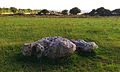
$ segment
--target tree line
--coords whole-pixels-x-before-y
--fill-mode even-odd
[[[116,9],[111,11],[108,9],[103,8],[105,7],[99,7],[101,8],[93,9],[91,12],[87,13],[87,14],[91,16],[120,16],[120,9]]]
[[[0,8],[0,14],[27,14],[25,13],[31,14],[35,14],[39,12],[41,10],[37,10],[27,9],[18,9],[14,7],[9,7],[11,8]]]
[[[78,14],[82,12],[81,11],[78,7],[74,7],[69,10],[66,9],[61,11],[53,11],[45,9],[39,10],[24,9],[18,9],[14,7],[9,7],[11,8],[0,8],[0,14],[8,13],[12,14],[16,14],[21,15],[28,13],[29,14],[44,15],[80,15]],[[112,10],[112,11],[103,7],[99,7],[101,8],[94,9],[88,13],[81,14],[83,15],[96,16],[120,16],[120,9],[118,9]]]
[[[20,15],[29,14],[44,15],[68,15],[69,14],[76,15],[82,11],[77,7],[72,8],[68,13],[68,10],[64,9],[66,10],[60,11],[52,11],[45,9],[41,10],[37,10],[25,9],[18,9],[14,7],[9,7],[11,8],[0,8],[0,14],[16,14]]]
[[[39,12],[38,11],[38,15],[70,15],[68,14],[73,15],[78,15],[76,14],[81,13],[81,10],[77,7],[73,7],[75,8],[70,9],[70,11],[66,9],[61,11],[61,12],[54,11],[50,11],[46,9],[44,9]]]
[[[101,8],[94,9],[88,13],[81,14],[83,15],[96,16],[120,16],[120,9],[116,9],[112,10],[112,11],[103,7],[99,7]],[[61,14],[64,15],[77,15],[82,12],[81,11],[78,7],[77,7],[75,7],[69,10],[65,10],[67,9],[61,11]],[[38,11],[38,15],[42,15],[41,14],[45,15],[51,13],[46,9],[41,10],[39,13]]]

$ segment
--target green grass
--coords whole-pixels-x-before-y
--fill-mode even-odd
[[[48,18],[30,17],[0,17],[0,72],[48,72],[120,72],[120,17],[115,17],[87,18]],[[83,39],[87,41],[94,41],[99,45],[99,49],[95,50],[95,53],[78,53],[76,52],[71,56],[67,58],[52,60],[45,58],[37,59],[33,57],[26,57],[22,55],[21,50],[22,45],[27,42],[31,42],[35,41],[44,37],[48,37],[49,36],[60,36],[65,37],[69,39]]]

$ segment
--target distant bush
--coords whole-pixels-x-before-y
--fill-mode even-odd
[[[76,7],[75,7],[70,10],[70,14],[76,15],[82,11],[78,8]]]
[[[12,7],[10,7],[11,12],[16,13],[17,9],[18,8]]]
[[[17,13],[14,15],[24,15],[24,13]]]
[[[99,8],[95,9],[97,10],[94,9],[90,12],[89,13],[90,16],[111,16],[112,14],[112,12],[108,9],[103,8],[105,7],[101,7]]]
[[[64,15],[68,15],[68,10],[63,10],[62,13]]]
[[[116,16],[120,16],[120,9],[116,9],[112,11],[112,14]]]
[[[41,10],[39,13],[38,11],[38,15],[46,15],[50,12],[46,9]]]

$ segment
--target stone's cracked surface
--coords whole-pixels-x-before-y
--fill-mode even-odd
[[[57,58],[58,58],[71,55],[76,49],[77,47],[77,50],[82,51],[89,52],[97,48],[98,48],[98,47],[95,42],[87,42],[83,40],[68,40],[67,38],[63,38],[59,36],[55,36],[57,37],[49,37],[43,38],[35,42],[31,43],[25,43],[23,47],[23,52],[22,50],[23,55],[28,56],[37,56],[39,59],[41,56],[45,56],[49,58],[54,58],[52,59]]]
[[[99,47],[98,46],[95,42],[87,42],[83,40],[70,40],[76,45],[77,49],[77,50],[86,52],[90,52],[95,49]]]
[[[42,39],[30,44],[25,45],[27,44],[25,44],[23,48],[23,55],[31,56],[32,55],[36,55],[37,57],[46,56],[50,58],[58,58],[66,56],[68,56],[73,53],[74,53],[74,52],[76,49],[76,45],[69,40],[65,38],[59,37],[45,37],[47,38],[42,38]]]

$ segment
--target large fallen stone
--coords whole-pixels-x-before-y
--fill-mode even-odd
[[[72,42],[69,40],[65,38],[59,37],[45,37],[47,38],[42,38],[42,39],[32,43],[25,43],[23,47],[23,52],[22,50],[23,54],[23,55],[28,56],[33,56],[31,55],[36,56],[38,57],[38,58],[42,56],[45,56],[51,58],[58,58],[71,55],[76,49],[76,45]]]
[[[39,59],[41,56],[45,56],[51,58],[58,58],[71,55],[75,50],[79,51],[79,52],[83,51],[84,52],[89,52],[93,51],[93,50],[98,48],[98,45],[94,42],[87,42],[83,40],[69,40],[65,38],[59,37],[45,37],[47,38],[43,38],[35,42],[31,43],[25,43],[23,47],[23,55],[28,56],[37,56]]]
[[[98,48],[98,45],[94,42],[87,42],[83,40],[71,40],[76,46],[77,50],[80,51],[86,52],[90,52]]]

